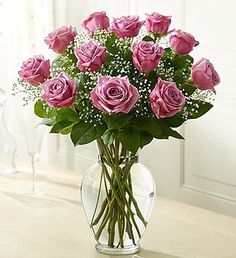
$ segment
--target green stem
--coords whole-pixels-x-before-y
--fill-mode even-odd
[[[122,249],[124,246],[124,236],[125,230],[134,245],[136,243],[133,231],[133,227],[134,227],[139,237],[142,237],[134,216],[136,214],[132,211],[133,207],[137,215],[146,227],[147,223],[144,218],[133,195],[132,185],[130,172],[132,165],[136,162],[136,157],[131,157],[127,159],[127,163],[122,169],[120,166],[127,155],[126,149],[122,146],[120,151],[120,143],[117,139],[110,147],[105,145],[101,138],[97,139],[98,147],[101,159],[102,172],[106,194],[106,198],[102,204],[100,211],[96,218],[94,220],[97,208],[97,203],[96,205],[91,224],[91,226],[97,225],[99,221],[102,220],[95,236],[98,241],[102,232],[107,224],[108,222],[108,244],[110,247],[114,247],[115,233],[116,223],[118,229],[119,239],[119,243],[116,247],[120,246]],[[111,169],[111,173],[106,166],[107,164]],[[110,188],[108,190],[108,183]],[[98,199],[99,201],[100,193]]]
[[[98,194],[95,207],[93,215],[91,221],[90,226],[92,224],[96,213],[100,197],[101,191],[102,181],[103,177],[103,173],[101,173],[99,187]]]

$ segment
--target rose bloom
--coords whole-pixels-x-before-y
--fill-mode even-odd
[[[64,26],[48,34],[44,41],[49,47],[51,49],[55,52],[57,53],[61,53],[66,50],[69,44],[74,42],[74,39],[77,34],[77,32],[75,28],[71,26],[67,27],[68,26]]]
[[[149,72],[155,69],[157,66],[159,62],[161,57],[164,55],[164,51],[162,47],[160,47],[152,41],[141,41],[141,42],[133,44],[132,49],[133,54],[132,57],[133,63],[136,68],[137,69],[141,72]]]
[[[45,60],[43,56],[41,55],[35,55],[34,57],[27,59],[29,60],[24,61],[21,67],[21,69],[18,73],[20,77],[23,81],[26,81],[33,86],[36,86],[44,82],[49,77],[50,73],[50,64],[49,60]]]
[[[83,28],[85,29],[88,34],[91,34],[97,30],[107,30],[109,26],[109,19],[106,14],[107,13],[103,11],[101,12],[95,12],[88,17],[82,24]]]
[[[156,34],[166,35],[168,31],[170,23],[171,23],[171,16],[165,16],[160,14],[156,12],[151,13],[153,14],[146,14],[147,17],[146,20],[145,24],[147,32],[158,33]]]
[[[144,23],[139,21],[139,16],[123,16],[119,18],[114,18],[111,25],[110,30],[112,32],[114,32],[117,38],[132,37],[133,37],[137,36],[140,30],[140,29]]]
[[[100,110],[104,112],[109,114],[120,113],[128,113],[132,108],[139,98],[139,93],[136,87],[133,86],[129,81],[127,77],[115,77],[103,76],[99,78],[98,83],[91,93],[91,99],[94,106]]]
[[[64,72],[61,72],[58,76],[50,80],[46,81],[43,85],[43,95],[40,97],[45,101],[51,106],[57,108],[66,108],[71,106],[75,99],[76,93],[76,85],[75,81],[70,79]]]
[[[205,58],[203,58],[193,65],[192,70],[192,78],[193,82],[196,86],[198,89],[203,90],[213,89],[214,87],[215,86],[220,83],[220,78],[217,72],[214,68],[213,64],[207,59]]]
[[[200,43],[194,39],[194,38],[190,33],[184,32],[180,30],[174,30],[170,38],[170,48],[180,55],[185,55],[189,53],[193,50],[193,47],[195,47]]]
[[[174,82],[165,81],[161,79],[158,79],[158,81],[155,87],[152,91],[150,95],[150,99],[151,107],[153,111],[158,118],[165,118],[170,117],[174,115],[182,109],[185,103],[185,98],[181,91],[179,90]]]
[[[88,70],[95,71],[99,71],[102,65],[104,64],[106,55],[106,48],[97,44],[96,42],[92,41],[89,42],[84,44],[79,48],[75,49],[74,52],[78,60],[77,65],[80,71],[84,71]]]

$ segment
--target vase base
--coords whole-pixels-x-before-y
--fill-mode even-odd
[[[101,253],[105,254],[122,255],[133,254],[137,253],[140,249],[140,245],[139,244],[135,245],[127,246],[123,248],[113,248],[106,245],[97,244],[96,246],[96,250]]]

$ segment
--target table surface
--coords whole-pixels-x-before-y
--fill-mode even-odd
[[[31,188],[31,174],[25,169],[20,173],[9,176],[0,176],[0,258],[88,258],[111,257],[97,253],[94,248],[95,242],[87,224],[80,201],[79,190],[80,178],[71,172],[51,167],[44,167],[39,170],[38,179],[38,187],[49,189],[47,194],[35,196],[23,193]],[[158,198],[149,224],[141,242],[142,249],[138,254],[123,256],[125,258],[222,258],[236,258],[236,219],[234,218],[163,198]]]

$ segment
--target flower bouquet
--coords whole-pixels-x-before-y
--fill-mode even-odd
[[[149,172],[138,160],[137,151],[155,139],[184,138],[174,129],[182,125],[186,120],[199,118],[211,109],[215,86],[221,81],[211,62],[203,57],[193,65],[193,59],[189,54],[199,43],[191,34],[177,29],[170,30],[171,16],[165,16],[158,13],[146,14],[146,21],[141,21],[138,16],[123,16],[119,18],[115,18],[110,22],[105,12],[95,12],[86,19],[82,25],[86,32],[78,34],[75,28],[71,26],[64,26],[52,32],[45,38],[45,42],[54,52],[58,54],[52,63],[41,55],[37,55],[24,62],[19,73],[19,80],[14,86],[14,91],[23,91],[25,95],[24,99],[26,103],[31,100],[35,101],[34,113],[43,119],[42,123],[51,127],[51,133],[68,134],[75,146],[89,143],[96,140],[99,153],[99,161],[84,177],[81,188],[82,200],[90,227],[98,243],[97,250],[106,253],[133,253],[139,250],[139,242],[149,219],[155,193],[155,185]]]

